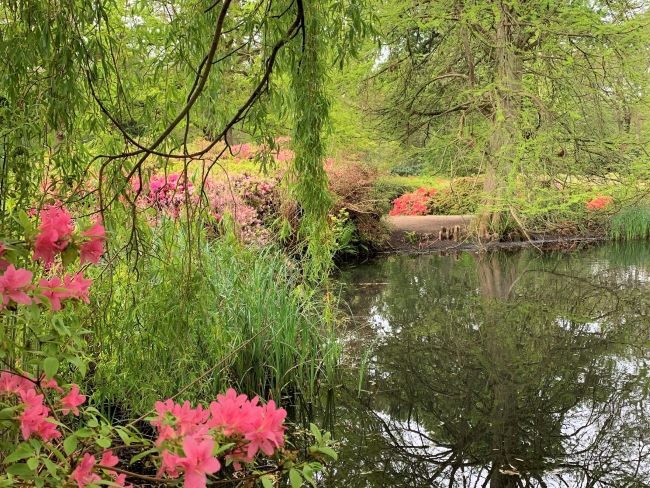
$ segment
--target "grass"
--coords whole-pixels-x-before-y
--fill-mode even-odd
[[[646,205],[623,207],[619,212],[612,217],[610,232],[611,237],[616,240],[626,240],[647,239],[650,235],[650,206]]]
[[[422,175],[418,176],[409,176],[387,175],[379,177],[378,181],[380,184],[384,184],[404,187],[407,188],[411,191],[421,187],[431,188],[432,187],[438,189],[449,187],[450,179],[437,176],[426,176]]]
[[[126,263],[118,264],[112,278],[98,282],[99,321],[95,325],[99,359],[92,379],[97,401],[120,405],[136,412],[146,411],[158,399],[173,396],[205,373],[211,371],[179,397],[194,400],[210,398],[231,386],[243,392],[277,398],[286,394],[296,394],[310,399],[316,396],[319,383],[326,379],[337,361],[338,351],[332,332],[331,306],[327,302],[328,295],[303,283],[298,268],[278,251],[247,249],[227,240],[205,242],[198,252],[187,247],[184,232],[169,224],[155,233],[154,254],[141,263],[137,272],[130,270]]]

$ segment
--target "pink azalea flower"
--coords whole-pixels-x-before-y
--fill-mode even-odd
[[[79,411],[78,406],[82,405],[86,400],[86,396],[79,393],[79,388],[76,384],[72,384],[71,390],[66,396],[62,398],[61,402],[62,406],[62,413],[66,415],[71,412],[76,416],[79,416]]]
[[[101,467],[106,468],[111,468],[115,466],[119,463],[119,458],[113,454],[114,453],[110,450],[104,453],[99,463]],[[131,485],[126,485],[126,474],[118,474],[115,470],[107,469],[108,474],[113,478],[115,484],[118,486],[128,488],[133,486]]]
[[[155,403],[155,409],[159,416],[151,424],[158,428],[160,433],[159,442],[166,439],[186,435],[190,433],[195,433],[199,430],[207,431],[206,427],[202,425],[209,416],[209,412],[204,410],[202,406],[200,405],[193,409],[188,401],[184,401],[183,405],[177,404],[170,399],[164,402],[159,401]]]
[[[47,298],[49,301],[50,306],[53,311],[58,311],[62,309],[61,300],[70,297],[70,292],[65,288],[63,283],[60,278],[56,276],[49,280],[42,278],[39,282],[39,290],[40,294]],[[35,303],[42,303],[39,299],[35,297]]]
[[[247,449],[247,457],[251,462],[259,450],[268,456],[273,455],[275,449],[282,446],[284,442],[284,432],[285,428],[283,423],[287,413],[283,408],[276,408],[275,402],[271,400],[266,405],[262,406],[262,414],[258,416],[253,429],[244,435],[249,442]]]
[[[83,232],[82,235],[90,239],[86,241],[80,246],[80,260],[82,264],[86,262],[97,264],[104,252],[105,230],[102,224],[97,223],[89,229]]]
[[[256,396],[252,402],[248,400],[247,396],[243,394],[238,394],[234,389],[230,388],[226,393],[217,395],[217,401],[211,403],[209,408],[211,416],[208,426],[212,428],[221,428],[225,436],[230,436],[234,434],[239,434],[243,435],[251,429],[254,421],[256,405],[258,401]]]
[[[167,450],[163,450],[161,454],[161,465],[159,475],[165,474],[172,478],[177,478],[180,474],[178,470],[182,459],[181,456],[174,454]]]
[[[61,433],[56,430],[56,425],[50,421],[49,414],[49,410],[44,404],[44,396],[37,394],[35,389],[20,391],[20,397],[24,405],[24,409],[20,417],[21,434],[25,440],[29,439],[33,433],[45,440],[49,440],[60,437]]]
[[[39,380],[39,384],[42,389],[52,389],[60,393],[63,393],[63,389],[59,386],[57,382],[54,378],[47,380],[44,374],[43,374]]]
[[[86,303],[90,303],[89,294],[89,289],[92,283],[92,279],[84,279],[81,273],[78,273],[73,276],[68,274],[64,278],[64,287],[67,288],[69,295],[72,298],[78,299]]]
[[[107,450],[109,451],[104,452],[101,459],[99,464],[103,467],[113,467],[117,465],[119,461],[119,458],[113,454],[112,450]]]
[[[55,255],[63,251],[67,246],[70,241],[74,226],[71,215],[63,207],[49,206],[40,211],[40,217],[41,223],[39,227],[40,232],[36,239],[34,246],[34,259],[43,261],[45,265],[50,265],[54,259]]]
[[[13,265],[9,265],[2,276],[0,276],[0,293],[2,296],[2,304],[0,308],[4,308],[11,300],[19,304],[31,304],[32,300],[26,293],[31,283],[33,273],[25,269],[16,269]]]
[[[93,472],[96,461],[95,457],[87,453],[83,457],[81,463],[77,465],[77,466],[71,475],[71,479],[76,482],[78,488],[84,488],[89,485],[97,482],[101,480],[101,477]]]
[[[19,375],[8,372],[2,372],[0,375],[0,394],[5,393],[10,393],[18,396],[23,391],[29,391],[34,389],[34,384],[26,378]]]
[[[211,474],[215,473],[221,469],[221,464],[212,454],[214,447],[214,441],[211,439],[199,440],[192,436],[187,436],[183,442],[183,449],[185,456],[180,462],[185,474],[184,488],[205,488],[207,481],[207,474]]]

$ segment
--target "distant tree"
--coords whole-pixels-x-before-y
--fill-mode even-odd
[[[386,95],[378,110],[405,143],[425,149],[430,159],[442,160],[450,167],[484,173],[484,209],[479,220],[479,232],[482,238],[493,238],[501,232],[514,176],[523,174],[595,174],[627,170],[636,157],[649,147],[648,127],[643,120],[644,103],[648,102],[650,17],[643,1],[577,1],[550,0],[520,1],[405,0],[386,2],[377,0],[382,29],[382,44],[377,52],[378,62],[372,77]]]

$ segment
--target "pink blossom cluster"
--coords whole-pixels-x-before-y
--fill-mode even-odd
[[[178,404],[171,400],[155,403],[157,417],[151,422],[158,432],[156,444],[161,450],[162,463],[159,474],[172,478],[184,475],[184,488],[202,488],[206,486],[207,475],[217,473],[221,468],[221,463],[214,453],[217,438],[236,445],[229,452],[228,456],[238,468],[241,462],[252,462],[259,452],[271,457],[284,443],[284,420],[287,412],[272,401],[260,406],[258,396],[249,401],[247,395],[237,393],[234,389],[229,389],[225,394],[221,394],[206,409],[200,405],[193,409],[188,402]]]
[[[235,221],[242,239],[246,243],[266,244],[271,238],[269,231],[264,227],[264,223],[273,216],[275,209],[275,180],[264,180],[245,174],[232,177],[229,184],[218,181],[208,181],[205,189],[213,215],[219,222],[227,212]]]
[[[232,145],[230,149],[235,159],[243,160],[244,159],[251,159],[255,155],[251,145],[247,144],[240,144],[236,145]]]
[[[180,210],[186,202],[188,194],[192,200],[194,197],[194,184],[190,181],[186,181],[183,175],[179,173],[173,173],[165,175],[153,175],[149,180],[147,185],[142,186],[140,179],[136,179],[132,180],[131,185],[135,193],[140,192],[137,202],[138,205],[145,208],[154,208],[164,212],[176,218],[180,215]]]
[[[65,274],[62,279],[57,276],[48,279],[44,278],[39,280],[38,284],[32,284],[33,273],[27,269],[17,268],[10,264],[0,276],[0,310],[4,309],[12,302],[18,305],[42,304],[45,298],[49,303],[51,309],[57,311],[62,309],[62,300],[72,299],[89,303],[89,289],[92,283],[91,279],[85,279],[81,273],[73,274]]]
[[[405,216],[426,215],[429,213],[428,204],[429,200],[438,192],[435,189],[419,188],[416,191],[404,194],[393,201],[393,207],[389,213],[392,216]]]
[[[45,403],[45,390],[54,390],[60,394],[64,391],[54,379],[47,380],[43,378],[39,381],[35,381],[27,377],[5,371],[0,374],[0,397],[7,396],[14,398],[18,404],[20,413],[18,417],[22,437],[26,440],[33,436],[39,437],[47,441],[61,437],[61,433],[57,428],[54,418],[50,416],[50,410]],[[78,386],[73,384],[67,394],[61,398],[58,403],[61,413],[65,415],[70,414],[79,415],[78,407],[85,402],[86,397],[80,394]],[[38,392],[37,387],[39,387],[43,393]]]
[[[613,198],[610,196],[598,196],[587,202],[586,207],[589,210],[600,210],[607,207],[613,203]]]
[[[43,262],[46,266],[50,266],[57,255],[63,253],[72,244],[78,248],[81,264],[87,262],[97,264],[104,251],[105,229],[101,223],[97,222],[91,227],[75,234],[75,225],[71,216],[66,209],[58,205],[47,205],[39,213],[40,224],[38,228],[39,232],[35,238],[33,259]]]
[[[250,144],[239,144],[231,145],[229,152],[235,160],[247,160],[252,159],[259,154],[267,153],[271,156],[278,162],[285,162],[293,160],[295,156],[294,152],[292,150],[281,147],[291,142],[291,137],[279,137],[274,139],[274,149],[272,150],[270,146],[266,144],[261,145],[256,147]]]
[[[81,461],[75,468],[70,477],[72,481],[76,482],[78,488],[84,488],[92,484],[96,484],[103,479],[98,473],[98,469],[102,469],[103,472],[108,475],[114,485],[127,488],[132,488],[132,485],[126,483],[126,474],[119,474],[113,469],[109,469],[116,466],[119,462],[119,458],[110,450],[103,453],[98,466],[96,457],[86,452]]]

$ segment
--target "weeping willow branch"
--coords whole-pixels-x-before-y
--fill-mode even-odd
[[[325,153],[325,144],[323,138],[323,131],[329,115],[330,103],[325,91],[326,67],[319,46],[322,41],[323,31],[322,20],[324,15],[322,3],[297,0],[298,9],[304,11],[304,17],[302,55],[293,72],[292,85],[294,99],[295,125],[293,134],[295,157],[292,169],[292,176],[295,181],[295,197],[304,212],[300,230],[307,243],[307,253],[310,258],[307,274],[311,279],[318,279],[329,266],[333,245],[326,217],[331,206],[331,198],[327,189],[327,176],[322,163]]]

